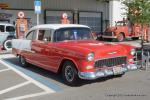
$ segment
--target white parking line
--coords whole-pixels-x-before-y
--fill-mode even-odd
[[[25,99],[33,97],[35,97],[45,95],[50,93],[48,92],[40,92],[42,93],[37,93],[23,96],[11,98],[5,99],[6,100],[18,100]]]
[[[26,75],[22,72],[13,67],[1,60],[0,59],[0,63],[6,66],[18,74],[24,78],[28,80],[34,84],[47,92],[52,93],[54,93],[57,92],[48,87],[35,80],[30,77]]]
[[[6,54],[4,55],[0,55],[0,59],[3,58],[3,59],[8,58],[12,58],[17,57],[11,54]]]
[[[4,72],[10,70],[9,68],[1,70],[0,71],[0,72]]]
[[[11,87],[0,91],[0,95],[8,92],[16,89],[29,84],[32,82],[28,81],[23,83],[22,83]]]

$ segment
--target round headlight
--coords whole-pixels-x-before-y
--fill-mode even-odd
[[[131,49],[130,54],[134,56],[136,54],[136,50],[135,49]]]
[[[89,53],[87,56],[87,60],[90,61],[94,60],[94,53]]]

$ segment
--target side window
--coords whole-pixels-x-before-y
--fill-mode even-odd
[[[26,37],[27,40],[35,40],[36,38],[36,31],[35,30],[30,32],[29,32]]]
[[[62,31],[55,31],[54,36],[54,42],[61,41],[62,41],[64,36],[63,37]]]
[[[4,25],[0,25],[0,32],[4,32],[5,30],[5,26]]]
[[[59,30],[54,33],[54,40],[55,42],[59,41],[70,40],[75,40],[75,37],[73,31],[68,29],[66,30],[62,29],[64,30]]]
[[[48,30],[39,30],[38,35],[38,40],[44,41],[43,40],[51,41],[51,34],[50,30],[46,29]]]
[[[15,28],[12,26],[7,26],[6,29],[7,32],[15,32]]]

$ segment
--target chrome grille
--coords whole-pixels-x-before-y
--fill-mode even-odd
[[[111,58],[98,60],[96,61],[94,66],[97,67],[105,67],[103,66],[107,67],[110,67],[120,65],[128,63],[127,62],[127,57],[114,57],[116,58]]]
[[[103,35],[106,36],[113,36],[113,32],[104,32]]]

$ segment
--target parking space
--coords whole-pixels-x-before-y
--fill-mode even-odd
[[[59,88],[51,84],[42,83],[42,81],[45,82],[43,78],[43,80],[39,78],[35,75],[27,71],[20,67],[20,68],[21,69],[17,68],[17,62],[15,63],[10,62],[12,60],[9,59],[12,59],[15,57],[11,54],[5,54],[0,56],[0,80],[1,78],[0,87],[0,99],[12,99],[10,100],[16,99],[14,100],[19,99],[27,98],[31,97],[43,95],[47,94],[54,93],[57,91],[59,91]],[[50,88],[50,87],[54,87],[55,88]],[[7,60],[8,58],[10,61],[9,61]],[[31,76],[33,77],[30,77]]]

